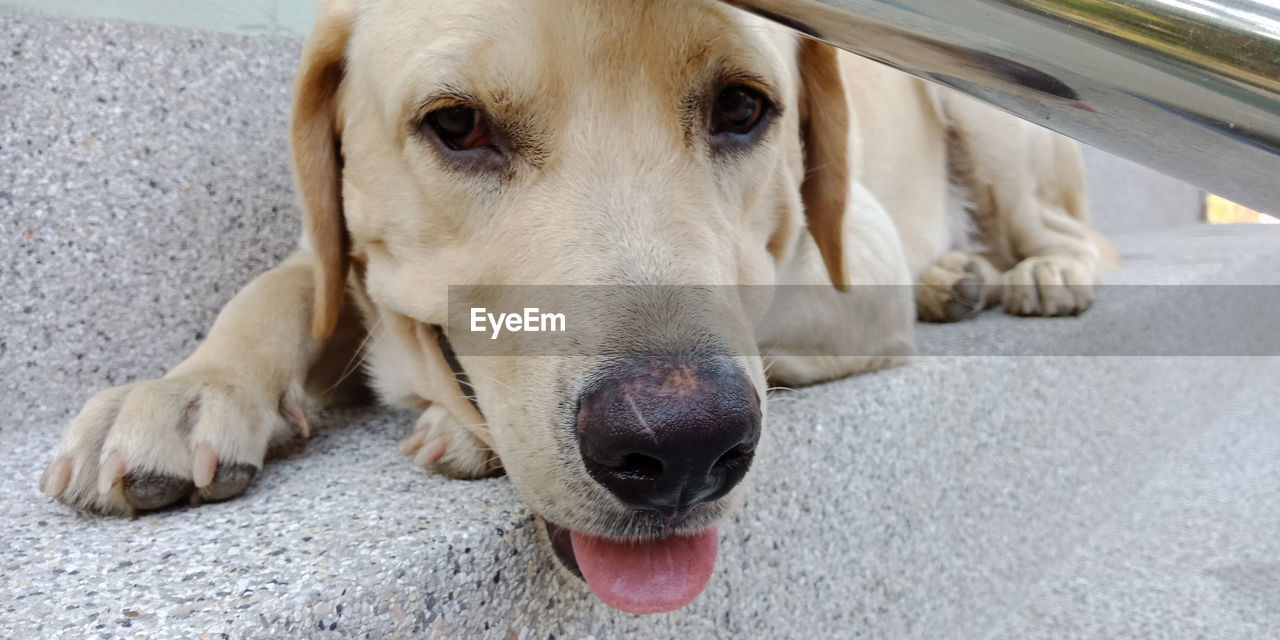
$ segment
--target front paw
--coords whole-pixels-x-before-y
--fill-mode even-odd
[[[1090,260],[1074,256],[1060,255],[1027,258],[1003,275],[1002,301],[1005,311],[1015,315],[1048,317],[1078,315],[1092,306],[1098,282],[1097,268]]]
[[[290,424],[306,433],[300,393],[275,391],[220,371],[200,371],[108,389],[95,395],[76,418],[39,482],[42,491],[70,506],[106,515],[129,515],[178,503],[226,500],[244,493],[260,468],[270,443],[291,433]]]
[[[418,419],[413,432],[399,444],[401,455],[412,455],[414,463],[428,470],[434,470],[450,477],[462,479],[471,479],[495,475],[503,469],[497,454],[476,434],[487,434],[485,425],[463,425],[441,405],[432,405],[425,410]]]
[[[948,323],[957,322],[972,317],[989,306],[995,290],[993,286],[997,273],[983,257],[963,252],[953,251],[942,256],[918,280],[915,290],[918,320],[929,322]]]

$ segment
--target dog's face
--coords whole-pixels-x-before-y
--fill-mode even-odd
[[[679,288],[647,301],[628,285],[769,285],[809,223],[834,274],[841,274],[838,238],[845,193],[843,103],[814,106],[821,97],[840,97],[832,54],[748,15],[710,2],[602,0],[385,1],[327,7],[305,53],[294,116],[294,154],[313,247],[321,261],[316,328],[322,334],[334,323],[349,263],[353,262],[370,300],[387,314],[428,325],[447,325],[449,285],[606,285],[571,317],[599,328],[598,352],[584,356],[459,356],[498,454],[520,496],[546,521],[561,561],[580,571],[609,604],[637,612],[666,610],[686,603],[700,592],[715,561],[714,523],[736,502],[758,441],[764,412],[765,378],[760,359],[752,356],[754,323],[766,309],[744,297],[721,299],[715,322],[692,316]],[[806,166],[825,165],[820,177],[806,181]]]

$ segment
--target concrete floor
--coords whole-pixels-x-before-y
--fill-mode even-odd
[[[641,618],[606,609],[579,584],[557,573],[506,480],[456,482],[423,474],[393,452],[413,416],[378,410],[327,413],[301,453],[268,464],[248,494],[232,502],[118,520],[74,514],[36,492],[36,478],[69,419],[93,390],[159,375],[193,348],[219,308],[241,284],[291,251],[298,229],[285,143],[285,118],[298,41],[0,12],[0,32],[12,35],[0,62],[0,410],[10,418],[0,423],[0,509],[7,525],[0,557],[0,638],[171,637],[462,637],[1075,638],[1266,638],[1280,625],[1280,442],[1276,429],[1280,361],[1273,357],[982,357],[932,356],[909,367],[773,396],[767,435],[745,510],[722,528],[722,559],[708,591],[680,613]],[[1280,235],[1262,228],[1185,228],[1116,236],[1127,265],[1110,282],[1179,284],[1280,283]],[[1120,336],[1181,323],[1177,311],[1154,314],[1136,298],[1104,293],[1097,308],[1081,319],[1019,320],[994,313],[960,326],[923,328],[925,353],[991,352],[1056,329]],[[1142,319],[1142,326],[1108,324],[1115,317]]]

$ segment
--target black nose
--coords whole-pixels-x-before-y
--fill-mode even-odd
[[[635,509],[656,511],[666,518],[681,516],[694,506],[721,498],[740,482],[750,466],[761,431],[760,401],[752,384],[730,358],[712,358],[684,361],[674,358],[646,358],[617,365],[580,399],[577,426],[581,455],[591,476],[625,503]]]

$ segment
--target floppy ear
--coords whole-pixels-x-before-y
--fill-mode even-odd
[[[850,187],[848,150],[849,112],[835,48],[815,40],[801,38],[798,51],[798,66],[801,78],[800,97],[800,124],[803,143],[805,176],[801,189],[807,225],[817,244],[833,285],[842,292],[848,289],[843,252],[843,222]]]
[[[303,206],[309,240],[317,259],[311,335],[318,339],[328,337],[335,329],[343,302],[349,265],[349,243],[343,214],[341,141],[338,125],[338,93],[343,74],[345,52],[350,35],[353,17],[346,2],[337,2],[325,8],[304,48],[295,86],[290,128],[292,157],[297,187]]]

